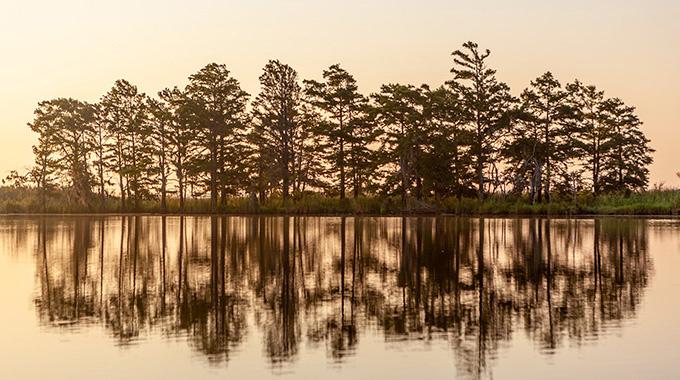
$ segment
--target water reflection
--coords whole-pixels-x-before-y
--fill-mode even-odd
[[[326,351],[328,357],[340,363],[356,352],[367,334],[380,334],[388,345],[407,346],[416,341],[447,341],[461,375],[475,378],[484,376],[502,346],[509,344],[515,334],[526,334],[540,351],[550,355],[566,344],[581,344],[634,317],[653,267],[647,252],[648,225],[644,219],[560,220],[530,219],[295,217],[154,217],[128,216],[113,218],[42,219],[24,233],[38,235],[36,257],[39,292],[35,300],[41,323],[53,329],[75,329],[88,324],[104,325],[119,346],[140,342],[151,329],[160,329],[165,335],[186,338],[192,347],[212,362],[228,362],[250,334],[262,340],[262,351],[274,366],[296,360],[302,345]]]

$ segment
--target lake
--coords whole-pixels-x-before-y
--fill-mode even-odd
[[[603,379],[677,379],[680,303],[680,220],[621,218],[581,218],[577,219],[421,217],[82,216],[48,217],[5,216],[0,221],[0,379],[264,379]]]

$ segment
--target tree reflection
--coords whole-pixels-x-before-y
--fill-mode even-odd
[[[635,315],[652,268],[647,252],[647,221],[632,219],[557,220],[541,219],[483,219],[439,217],[392,218],[236,217],[156,217],[126,216],[118,218],[41,219],[36,222],[39,293],[35,303],[43,324],[56,328],[73,328],[92,323],[104,325],[119,345],[134,344],[156,327],[168,336],[186,336],[192,347],[215,363],[228,361],[250,332],[262,339],[263,353],[275,364],[295,360],[303,343],[315,349],[325,349],[330,359],[341,362],[355,353],[363,335],[380,333],[389,346],[444,339],[450,343],[461,376],[476,378],[488,373],[499,349],[518,333],[528,335],[542,353],[551,354],[566,344],[580,344]]]

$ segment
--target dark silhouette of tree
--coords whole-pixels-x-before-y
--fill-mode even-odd
[[[645,137],[639,127],[642,123],[634,112],[636,107],[626,106],[623,101],[617,98],[604,100],[601,109],[602,123],[608,128],[609,140],[606,145],[607,152],[603,158],[602,169],[602,178],[603,188],[607,191],[624,191],[628,193],[633,190],[644,189],[648,183],[648,166],[652,161],[651,153],[655,151],[647,144],[651,141]]]
[[[170,172],[171,150],[170,146],[171,142],[171,125],[174,121],[172,112],[167,106],[167,104],[151,98],[147,98],[147,108],[149,111],[149,119],[151,135],[150,140],[151,144],[149,148],[155,158],[151,172],[158,177],[160,182],[159,189],[161,201],[161,213],[167,212],[167,204],[168,182]]]
[[[538,185],[537,193],[539,203],[542,199],[541,195],[543,190],[547,200],[551,201],[551,186],[559,173],[566,173],[568,160],[574,157],[572,133],[568,123],[572,117],[572,110],[566,102],[567,93],[561,89],[561,85],[550,72],[546,73],[532,81],[530,88],[525,89],[520,96],[522,103],[522,111],[530,116],[526,124],[534,124],[528,128],[538,133],[538,139],[533,142],[536,147],[533,153],[542,169],[537,172],[538,177],[536,181]]]
[[[28,124],[30,128],[33,132],[38,133],[38,144],[32,146],[33,153],[35,157],[35,163],[29,172],[29,176],[37,185],[39,193],[39,202],[43,211],[45,210],[48,189],[55,186],[54,181],[55,181],[54,174],[58,168],[58,160],[55,156],[57,148],[54,142],[54,137],[57,132],[54,124],[49,119],[44,117],[50,112],[41,108],[43,103],[46,108],[50,108],[45,102],[41,102],[38,107],[34,112],[35,116],[34,122]]]
[[[354,198],[357,198],[361,190],[367,152],[367,147],[371,142],[371,129],[365,116],[367,100],[363,95],[358,92],[358,86],[355,78],[338,64],[336,64],[323,71],[324,82],[319,82],[312,80],[305,80],[305,92],[310,98],[310,102],[321,110],[325,118],[325,122],[320,125],[319,133],[324,139],[324,144],[318,148],[323,152],[330,166],[329,174],[333,177],[337,177],[337,186],[341,200],[346,197],[346,188],[349,182],[353,189]],[[351,180],[347,181],[348,173]]]
[[[453,53],[453,79],[438,87],[387,84],[368,98],[359,93],[356,79],[337,63],[323,71],[323,81],[305,80],[302,90],[296,71],[275,59],[268,62],[260,79],[261,91],[253,103],[252,112],[245,112],[249,96],[223,64],[210,63],[190,77],[186,89],[166,88],[158,93],[158,99],[149,98],[128,81],[118,80],[96,105],[65,98],[40,103],[31,127],[39,136],[34,150],[35,164],[27,174],[14,177],[30,179],[29,194],[21,196],[48,212],[47,195],[63,196],[68,207],[106,211],[107,194],[120,194],[120,211],[138,211],[155,205],[144,200],[157,200],[161,212],[174,211],[170,198],[179,198],[179,210],[184,211],[187,194],[198,198],[210,193],[210,212],[228,211],[227,197],[242,198],[250,205],[247,210],[258,211],[268,194],[280,194],[287,203],[293,193],[297,205],[303,198],[323,193],[345,199],[349,190],[356,200],[362,194],[380,197],[401,196],[401,210],[437,211],[430,203],[446,202],[446,197],[478,197],[481,201],[486,194],[521,196],[528,193],[532,204],[557,195],[574,195],[590,187],[594,193],[642,190],[647,186],[652,152],[633,109],[617,99],[604,99],[604,93],[577,80],[563,88],[549,71],[532,81],[518,99],[511,96],[507,85],[496,78],[496,71],[488,67],[489,50],[481,51],[475,42],[467,42]],[[362,200],[339,203],[340,210],[363,209]],[[379,208],[394,211],[393,201],[389,198]],[[407,207],[409,197],[417,199]]]
[[[240,168],[239,163],[241,156],[240,148],[244,141],[244,133],[245,129],[244,120],[246,103],[249,95],[241,89],[239,82],[231,76],[225,65],[211,63],[189,77],[189,83],[186,88],[187,105],[192,127],[197,131],[199,141],[198,145],[206,151],[199,158],[202,171],[209,174],[208,188],[210,192],[211,208],[216,209],[219,197],[223,204],[226,200],[227,192],[232,192],[241,184],[236,180],[243,172]]]
[[[276,60],[271,60],[265,65],[263,73],[260,77],[261,91],[253,103],[253,110],[255,122],[255,141],[258,146],[261,163],[260,175],[265,175],[263,165],[273,165],[276,169],[272,182],[277,183],[281,181],[281,190],[284,201],[289,198],[291,185],[294,181],[297,146],[301,138],[301,88],[298,82],[297,72],[291,67]]]
[[[608,139],[607,128],[602,122],[601,109],[602,103],[604,99],[604,92],[597,90],[595,86],[591,85],[585,85],[578,80],[565,86],[568,93],[567,99],[579,120],[577,145],[579,152],[583,154],[584,158],[584,163],[591,176],[592,190],[595,195],[599,195],[601,191],[601,183],[600,176],[603,158],[606,152],[606,143]]]
[[[434,90],[426,92],[426,106],[424,110],[425,130],[423,138],[420,170],[423,177],[423,194],[428,195],[432,192],[436,198],[453,195],[459,197],[470,194],[474,184],[474,173],[471,169],[472,163],[469,153],[473,136],[469,130],[465,129],[457,96],[448,88],[443,86]]]
[[[319,127],[322,122],[319,112],[309,102],[303,101],[300,107],[299,134],[294,146],[294,191],[303,196],[305,192],[321,189],[326,189],[330,187],[325,179],[326,166],[324,161],[321,157],[320,148],[323,144],[323,136],[318,133]]]
[[[124,80],[117,80],[111,90],[102,97],[100,104],[111,138],[109,148],[112,154],[110,165],[113,171],[118,174],[121,197],[121,204],[122,210],[126,209],[126,196],[134,201],[134,210],[138,210],[145,180],[143,174],[150,163],[151,159],[145,150],[148,145],[149,135],[150,135],[146,121],[146,107],[145,103],[146,95],[138,92],[137,87]]]
[[[94,110],[92,106],[74,99],[59,98],[49,101],[41,102],[35,112],[36,117],[30,128],[40,134],[39,143],[34,149],[38,166],[37,177],[42,184],[42,188],[46,187],[47,175],[51,167],[59,175],[65,178],[69,197],[82,206],[89,207],[91,200],[91,184],[92,178],[88,160],[93,147],[92,138],[94,115]],[[44,195],[41,203],[44,203]]]
[[[166,128],[167,146],[169,158],[169,164],[173,166],[175,179],[177,182],[177,193],[179,198],[180,210],[183,210],[186,197],[186,181],[188,168],[188,164],[193,157],[193,153],[196,148],[197,141],[196,131],[191,128],[189,107],[186,96],[186,93],[176,87],[169,89],[167,88],[159,92],[159,97],[162,102],[161,110],[163,111],[159,116],[163,117],[166,124]]]
[[[470,153],[475,157],[475,163],[477,178],[478,196],[480,200],[484,198],[484,186],[485,180],[484,169],[489,164],[493,164],[492,155],[497,151],[499,140],[506,132],[511,123],[510,113],[516,100],[509,93],[509,87],[495,78],[496,71],[487,67],[485,60],[491,55],[489,50],[480,53],[476,43],[470,41],[463,44],[464,50],[457,50],[453,52],[455,66],[450,70],[454,75],[454,79],[448,82],[452,89],[460,98],[461,116],[475,136]]]
[[[381,145],[382,154],[381,163],[393,167],[387,167],[388,175],[385,182],[389,189],[397,186],[397,190],[389,190],[397,192],[401,195],[402,207],[406,207],[407,197],[412,195],[411,187],[415,181],[415,195],[418,199],[422,199],[422,178],[419,171],[420,165],[421,146],[425,132],[424,128],[425,124],[423,113],[426,100],[424,93],[428,88],[417,88],[411,85],[390,84],[381,86],[381,93],[372,95],[374,102],[374,111],[377,121],[382,128]]]
[[[108,147],[108,142],[110,138],[110,132],[107,128],[107,124],[103,114],[101,105],[99,103],[92,105],[93,109],[92,139],[92,144],[93,158],[92,163],[94,166],[97,183],[99,190],[99,212],[106,212],[106,197],[107,193],[106,186],[111,184],[107,177],[108,167],[108,161],[111,159]]]

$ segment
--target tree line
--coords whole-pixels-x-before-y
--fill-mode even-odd
[[[261,91],[252,99],[223,64],[210,63],[191,76],[185,88],[166,88],[149,97],[132,84],[121,79],[95,104],[65,97],[40,102],[29,126],[39,137],[33,148],[35,163],[24,176],[13,171],[8,180],[32,184],[38,192],[42,207],[51,193],[62,190],[72,203],[106,212],[107,199],[116,199],[122,211],[139,211],[141,200],[158,199],[163,212],[167,210],[167,198],[174,197],[182,210],[187,197],[207,197],[214,212],[232,196],[250,197],[254,204],[263,204],[271,196],[286,202],[312,192],[342,198],[370,195],[399,197],[404,207],[408,198],[420,200],[475,196],[481,200],[493,194],[522,195],[534,202],[549,202],[555,194],[630,192],[646,188],[652,151],[634,109],[617,98],[606,98],[603,91],[576,80],[563,86],[549,71],[537,78],[516,98],[486,63],[491,51],[480,49],[476,43],[468,42],[453,53],[452,78],[437,88],[394,83],[382,85],[379,92],[367,96],[360,93],[354,76],[336,64],[323,71],[321,80],[301,80],[292,66],[270,59],[259,78]]]

